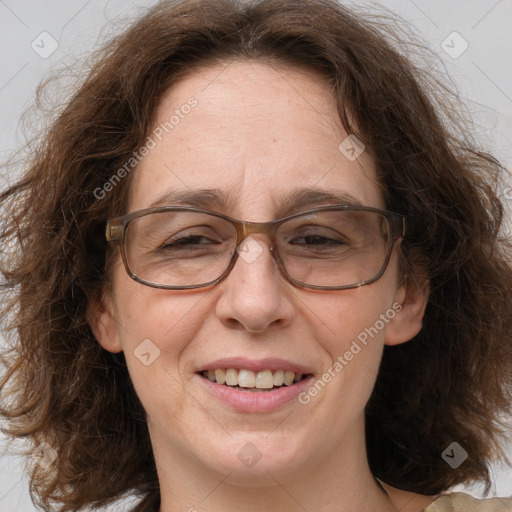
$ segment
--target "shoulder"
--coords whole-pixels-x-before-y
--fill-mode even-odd
[[[477,499],[465,493],[456,492],[451,494],[441,495],[425,508],[423,512],[512,512],[512,498],[506,498]]]

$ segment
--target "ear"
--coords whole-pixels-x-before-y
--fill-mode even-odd
[[[390,346],[400,344],[409,341],[420,332],[423,324],[423,319],[430,292],[429,280],[420,280],[410,279],[398,289],[395,299],[402,307],[390,321],[386,329],[385,344]]]
[[[122,346],[119,340],[118,331],[118,326],[114,312],[113,301],[109,294],[105,294],[100,300],[94,300],[90,301],[87,307],[87,319],[92,332],[99,344],[106,350],[114,353],[122,351]]]

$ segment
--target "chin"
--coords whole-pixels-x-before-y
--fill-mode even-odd
[[[283,440],[276,438],[275,442],[271,442],[263,437],[252,436],[237,436],[237,440],[230,445],[221,443],[217,444],[218,447],[225,446],[221,451],[215,450],[209,450],[210,458],[205,463],[213,470],[224,475],[229,475],[225,482],[235,485],[254,487],[265,485],[276,485],[276,480],[287,479],[291,475],[297,477],[306,472],[305,468],[312,465],[307,463],[304,447],[295,449],[290,446],[286,447]]]

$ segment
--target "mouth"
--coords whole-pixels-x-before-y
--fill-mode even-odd
[[[259,392],[269,392],[276,391],[282,388],[294,386],[313,375],[308,373],[300,373],[289,370],[277,369],[279,370],[266,369],[259,371],[255,371],[244,368],[217,368],[196,372],[202,377],[214,383],[238,390],[250,393]]]

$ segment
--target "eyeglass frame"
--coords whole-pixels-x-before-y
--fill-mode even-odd
[[[327,290],[343,290],[357,288],[373,283],[382,277],[388,266],[396,242],[405,237],[406,227],[406,219],[404,215],[378,208],[366,206],[340,204],[321,206],[267,222],[255,222],[238,220],[217,212],[200,208],[188,206],[165,206],[142,209],[111,219],[107,220],[105,234],[107,242],[115,243],[119,247],[124,267],[130,278],[141,284],[158,289],[183,290],[202,288],[216,285],[227,277],[231,272],[235,265],[239,255],[238,248],[251,234],[266,234],[270,240],[270,251],[282,275],[293,285],[299,288]],[[310,285],[294,279],[289,275],[278,251],[275,235],[278,228],[282,223],[294,218],[322,211],[332,211],[330,210],[349,211],[365,211],[377,213],[386,218],[389,234],[387,252],[384,262],[379,272],[372,278],[351,285],[333,286]],[[217,279],[198,285],[163,285],[144,280],[135,274],[129,266],[126,251],[126,234],[127,228],[131,222],[141,217],[155,213],[172,212],[195,212],[210,215],[224,220],[232,224],[236,230],[237,238],[235,249],[225,270]]]

